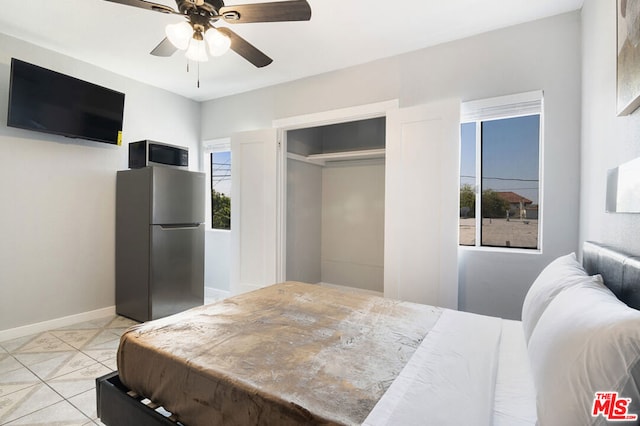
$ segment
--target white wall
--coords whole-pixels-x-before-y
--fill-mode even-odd
[[[580,12],[575,12],[484,34],[462,40],[330,73],[204,103],[202,110],[202,132],[204,139],[226,137],[237,131],[271,127],[272,120],[293,116],[395,99],[404,107],[443,99],[458,98],[463,101],[542,89],[545,94],[544,196],[542,201],[545,215],[543,229],[544,244],[542,254],[496,253],[465,251],[460,255],[460,309],[512,318],[519,318],[522,302],[528,288],[541,269],[553,258],[577,249],[579,190],[580,91],[581,87]]]
[[[384,159],[371,162],[346,162],[326,167],[322,171],[322,235],[321,266],[322,282],[353,287],[384,293],[384,248],[385,174]]]
[[[226,230],[206,229],[205,234],[205,287],[229,292],[230,288],[231,238],[231,232]],[[208,222],[206,227],[211,228]]]
[[[286,279],[314,283],[321,282],[383,292],[384,264],[384,185],[385,173],[384,160],[362,161],[348,161],[323,167],[299,161],[288,159],[287,165],[287,240]]]
[[[286,261],[286,280],[316,283],[322,281],[321,267],[322,217],[322,167],[304,162],[287,159],[287,210]]]
[[[199,104],[178,96],[116,75],[93,66],[0,34],[0,157],[3,163],[0,169],[0,222],[2,226],[0,241],[0,330],[3,330],[112,306],[115,302],[115,171],[127,168],[127,150],[126,143],[147,138],[190,147],[190,168],[196,171],[199,152]],[[8,88],[11,56],[123,92],[126,96],[122,147],[100,143],[72,139],[6,127]]]
[[[640,157],[640,109],[628,116],[616,117],[616,1],[585,0],[582,12],[582,91],[583,95],[582,110],[582,157],[580,219],[580,241],[592,240],[615,245],[636,253],[640,253],[640,214],[615,214],[605,213],[606,178],[607,170],[635,158]]]

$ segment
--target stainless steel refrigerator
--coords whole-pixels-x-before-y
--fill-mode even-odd
[[[205,200],[205,174],[170,168],[156,166],[117,172],[116,203],[116,313],[141,322],[167,316],[204,303],[204,230]]]

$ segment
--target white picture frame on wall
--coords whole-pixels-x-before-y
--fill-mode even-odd
[[[617,0],[617,112],[618,116],[624,116],[633,113],[640,105],[640,0]]]

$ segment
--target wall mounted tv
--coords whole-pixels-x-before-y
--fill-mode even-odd
[[[7,126],[112,144],[120,144],[124,109],[124,94],[113,90],[12,58],[11,67]]]

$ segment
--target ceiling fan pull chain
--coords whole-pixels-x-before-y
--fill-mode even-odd
[[[198,62],[197,65],[197,88],[200,88],[200,62]]]

